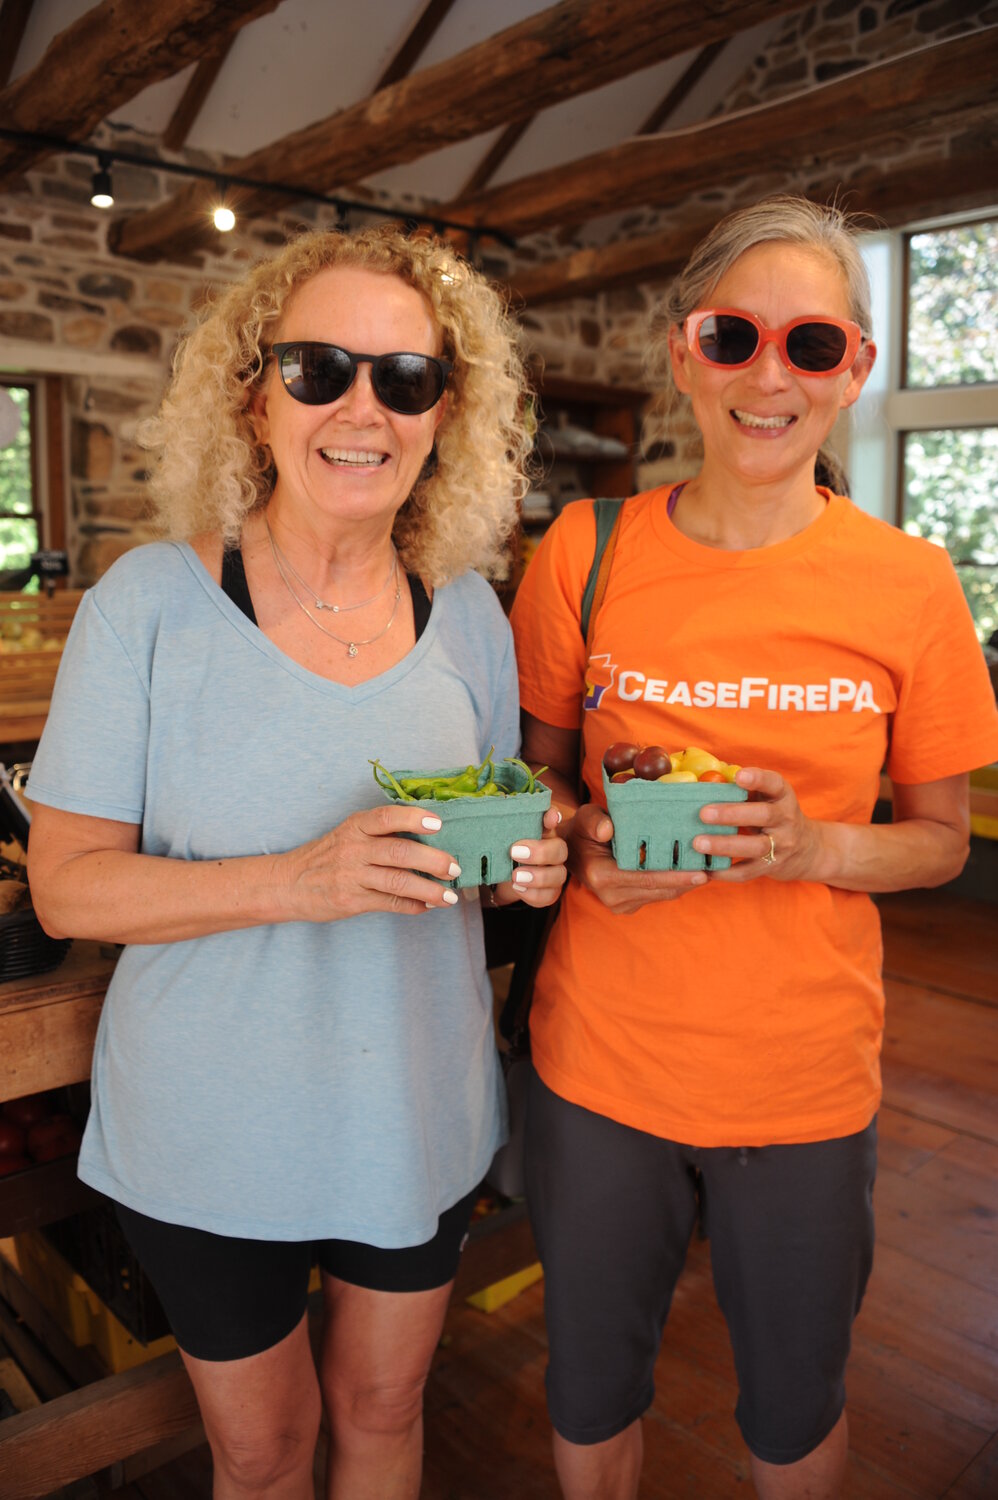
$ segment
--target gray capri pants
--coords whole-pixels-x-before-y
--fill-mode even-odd
[[[532,1073],[527,1135],[527,1200],[545,1278],[545,1306],[550,1352],[546,1386],[554,1429],[572,1444],[594,1444],[613,1437],[642,1415],[654,1399],[654,1369],[669,1308],[699,1211],[709,1235],[714,1288],[731,1337],[739,1387],[735,1416],[751,1453],[770,1464],[789,1464],[804,1458],[827,1437],[845,1408],[844,1374],[851,1334],[872,1266],[874,1232],[872,1198],[876,1164],[876,1121],[857,1134],[827,1141],[756,1148],[695,1148],[646,1134],[559,1098]]]

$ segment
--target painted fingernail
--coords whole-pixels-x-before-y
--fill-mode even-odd
[[[528,847],[520,844],[515,844],[510,851],[511,857],[515,859],[529,859],[531,851]]]
[[[453,879],[459,877],[461,873],[461,868],[456,862],[451,862],[448,869],[448,876]]]
[[[438,831],[442,826],[442,822],[440,818],[434,815],[427,815],[422,818],[422,827],[427,830],[432,831]]]
[[[457,904],[460,898],[457,892],[450,890],[445,890],[442,894],[442,898],[445,903],[451,905]]]
[[[513,883],[519,885],[525,885],[531,883],[534,878],[532,871],[525,869],[518,869],[513,876]]]

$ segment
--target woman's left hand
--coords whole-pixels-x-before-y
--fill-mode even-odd
[[[707,825],[718,823],[729,826],[737,820],[739,832],[731,835],[699,834],[692,842],[699,853],[731,856],[736,862],[726,869],[710,872],[710,881],[745,882],[762,876],[783,880],[814,880],[820,845],[820,825],[803,814],[793,789],[777,772],[747,766],[737,773],[736,782],[750,792],[750,800],[744,803],[707,804],[701,811],[701,820]]]
[[[511,853],[516,867],[511,881],[500,883],[494,889],[496,905],[507,905],[518,900],[537,908],[553,905],[557,901],[566,878],[567,843],[556,833],[562,817],[556,808],[549,808],[543,816],[544,835],[540,840],[522,840],[512,846]]]

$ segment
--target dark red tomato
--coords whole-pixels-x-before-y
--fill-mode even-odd
[[[27,1140],[27,1151],[34,1161],[39,1162],[51,1160],[71,1154],[78,1149],[81,1138],[81,1131],[70,1117],[63,1115],[39,1123],[29,1130]]]
[[[603,764],[608,776],[612,777],[616,773],[632,768],[641,748],[637,745],[627,742],[617,742],[608,747],[603,758]]]
[[[29,1127],[50,1117],[52,1112],[46,1094],[38,1093],[7,1101],[3,1106],[3,1118],[23,1127]]]
[[[619,784],[632,781],[636,779],[634,775],[633,771],[629,770],[616,773],[609,777],[611,783]]]
[[[671,762],[668,752],[660,746],[654,745],[643,748],[633,762],[634,773],[643,780],[656,780],[661,776],[671,771]]]
[[[26,1132],[22,1127],[9,1120],[0,1119],[0,1155],[20,1155],[24,1153],[26,1142]]]
[[[23,1170],[33,1165],[26,1156],[10,1154],[11,1155],[0,1155],[0,1177]]]

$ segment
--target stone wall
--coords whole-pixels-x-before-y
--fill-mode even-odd
[[[16,189],[0,198],[0,370],[59,377],[62,381],[66,429],[67,536],[74,584],[92,583],[125,549],[152,536],[145,514],[145,455],[135,441],[138,421],[156,410],[164,389],[178,337],[213,288],[238,277],[244,267],[317,218],[310,210],[248,223],[228,241],[219,234],[218,253],[194,257],[186,264],[144,264],[112,255],[106,246],[110,215],[89,205],[93,160],[68,156],[42,162]],[[115,212],[156,204],[177,189],[178,178],[157,168],[114,164]],[[131,151],[152,151],[147,140],[104,126],[96,141]],[[183,157],[209,166],[203,155]]]
[[[109,216],[89,206],[91,159],[60,156],[43,163],[0,199],[0,369],[59,375],[64,381],[67,426],[68,534],[75,583],[90,583],[123,550],[150,535],[143,513],[144,458],[134,439],[137,420],[154,410],[164,387],[178,334],[212,287],[237,277],[244,267],[303,226],[335,224],[335,211],[319,204],[252,221],[183,264],[145,265],[110,255],[105,242]],[[770,47],[753,61],[722,107],[725,111],[769,100],[881,59],[998,21],[998,0],[820,0],[787,17]],[[541,361],[548,372],[586,381],[645,387],[649,380],[645,360],[648,332],[658,295],[654,288],[633,286],[572,303],[526,310],[522,318],[525,350]],[[651,413],[644,436],[654,462],[644,475],[655,483],[688,465],[692,452],[692,428]],[[147,166],[114,165],[115,211],[154,204],[175,191],[178,179],[151,163]],[[887,156],[863,158],[872,165],[900,165],[945,150],[945,138],[894,141]],[[562,257],[568,248],[560,235],[537,235],[518,248],[523,261]],[[627,215],[616,234],[645,234],[664,223],[664,216],[650,208]],[[723,213],[732,201],[732,191],[707,190],[684,214]],[[806,172],[793,184],[762,169],[754,186],[759,196],[776,189],[807,189]],[[104,127],[103,142],[155,154],[145,138]],[[502,276],[515,262],[489,247],[482,262],[486,270]],[[193,152],[178,159],[213,168],[225,166]]]

